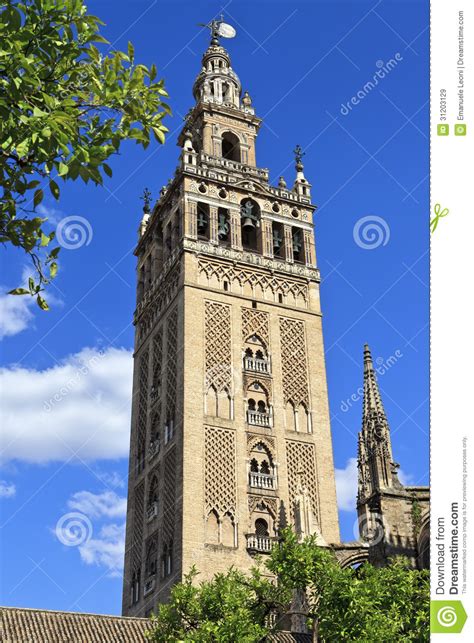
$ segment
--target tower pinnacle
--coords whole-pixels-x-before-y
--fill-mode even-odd
[[[390,431],[385,411],[382,402],[369,346],[365,343],[364,350],[364,386],[363,407],[362,428],[359,434],[358,447],[359,491],[359,502],[382,489],[389,488],[400,488],[400,483],[397,474],[398,465],[393,461]]]

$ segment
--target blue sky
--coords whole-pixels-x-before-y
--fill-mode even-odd
[[[173,117],[168,119],[170,134],[164,147],[153,143],[146,151],[130,143],[111,162],[114,174],[104,188],[65,184],[59,204],[47,200],[44,205],[54,225],[68,215],[87,219],[83,246],[60,252],[61,270],[50,293],[51,312],[41,313],[28,300],[5,298],[3,292],[19,284],[25,273],[24,257],[10,251],[2,252],[2,384],[6,414],[0,490],[3,559],[0,604],[107,613],[120,613],[122,545],[125,503],[133,331],[131,323],[135,294],[135,261],[133,253],[141,211],[140,194],[147,185],[156,198],[177,164],[176,134],[193,102],[191,89],[209,38],[196,26],[224,9],[225,18],[238,29],[237,39],[226,42],[234,68],[251,95],[258,115],[264,118],[257,145],[257,164],[269,168],[272,183],[283,173],[290,184],[294,178],[292,150],[297,142],[305,149],[305,175],[313,185],[318,263],[321,270],[324,330],[335,461],[338,473],[342,538],[354,540],[352,507],[355,479],[356,434],[361,425],[362,345],[368,341],[381,374],[379,380],[392,432],[394,455],[411,484],[428,484],[428,334],[429,60],[428,3],[424,2],[213,2],[90,0],[89,9],[107,23],[103,32],[116,48],[126,49],[128,39],[134,42],[137,61],[156,64],[170,94]],[[72,513],[89,516],[76,533],[89,536],[79,548],[66,541],[62,518]],[[366,84],[392,59],[391,70],[371,89]],[[359,96],[350,110],[341,107]]]

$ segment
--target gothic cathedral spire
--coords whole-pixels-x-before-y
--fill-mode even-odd
[[[397,474],[398,465],[393,460],[390,431],[385,411],[382,402],[369,346],[365,344],[364,349],[364,389],[362,427],[358,437],[358,503],[362,502],[376,492],[389,488],[400,488],[400,483]]]

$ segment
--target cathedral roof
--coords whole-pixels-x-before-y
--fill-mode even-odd
[[[146,643],[145,633],[150,627],[149,619],[111,616],[92,614],[20,608],[2,607],[0,611],[0,640],[4,643],[139,643]]]
[[[150,628],[150,621],[145,618],[122,617],[85,613],[56,611],[37,609],[6,607],[0,607],[0,642],[5,643],[145,643],[149,640],[145,635]],[[274,643],[308,643],[312,640],[309,634],[294,634],[287,632],[279,632],[268,639]]]

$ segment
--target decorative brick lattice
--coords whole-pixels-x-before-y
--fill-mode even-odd
[[[319,509],[317,499],[318,495],[317,488],[316,463],[315,458],[315,448],[313,444],[293,441],[286,441],[286,447],[288,478],[290,509],[290,515],[294,522],[294,512],[295,500],[297,495],[298,479],[301,475],[301,481],[308,491],[312,506],[313,513],[319,524]]]
[[[161,327],[155,335],[153,340],[152,367],[153,371],[152,388],[151,396],[153,402],[159,397],[161,388],[162,378],[162,368],[163,346],[163,331]]]
[[[177,372],[177,363],[178,319],[178,311],[176,307],[169,315],[167,325],[167,365],[166,370],[167,374],[166,387],[167,385],[166,400],[166,406],[167,418],[175,418],[176,404]]]
[[[247,308],[242,308],[242,338],[244,342],[248,340],[249,337],[256,335],[263,341],[267,349],[269,348],[269,315],[265,312]]]
[[[205,386],[206,390],[213,385],[217,392],[225,391],[231,395],[232,393],[232,356],[231,333],[231,311],[229,306],[215,302],[206,301],[205,306]]]
[[[138,472],[143,468],[146,446],[147,417],[148,403],[148,378],[149,352],[147,349],[142,355],[139,362],[139,381],[138,385],[139,389],[138,412],[137,427],[136,458]]]
[[[234,431],[230,430],[211,427],[205,427],[205,512],[207,516],[213,510],[221,517],[228,512],[234,520],[236,511],[236,483],[235,464],[236,452]]]
[[[302,402],[309,411],[309,392],[307,366],[307,355],[304,322],[299,320],[284,318],[280,318],[280,331],[283,386],[284,400],[285,405],[289,400],[297,408]]]
[[[153,291],[147,299],[147,301],[139,305],[138,312],[136,316],[136,320],[138,325],[138,337],[141,342],[157,322],[160,315],[171,303],[178,289],[181,275],[181,264],[179,261],[169,272],[166,276],[166,281],[163,276],[153,287]]]
[[[132,565],[134,569],[140,568],[142,560],[143,527],[144,517],[145,483],[141,482],[136,488],[134,494],[134,502],[132,538],[131,548],[132,550]]]
[[[302,301],[302,305],[305,309],[308,305],[308,297],[309,295],[307,283],[295,280],[288,277],[284,279],[273,277],[266,273],[261,273],[254,269],[244,269],[201,259],[198,261],[199,272],[200,276],[204,276],[209,280],[213,278],[217,279],[221,285],[225,280],[232,284],[232,291],[234,286],[242,288],[245,284],[249,284],[252,289],[256,292],[257,287],[261,288],[264,294],[265,299],[275,300],[278,294],[284,297],[291,294],[295,299],[297,305],[301,305],[297,302]]]
[[[164,462],[163,506],[163,535],[164,541],[169,542],[173,539],[175,519],[175,503],[176,481],[176,458],[175,447],[166,454]]]

